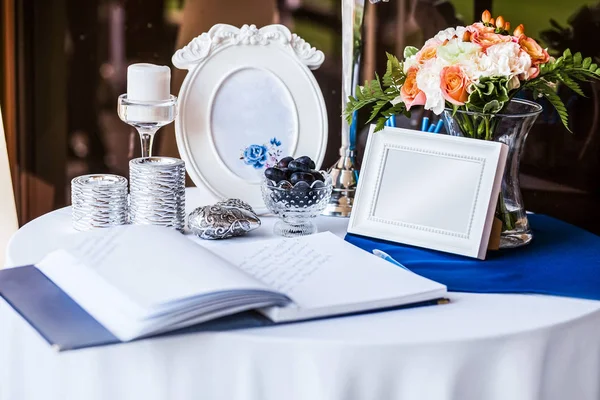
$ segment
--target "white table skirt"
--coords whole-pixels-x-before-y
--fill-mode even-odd
[[[147,340],[112,346],[57,353],[1,299],[0,304],[0,400],[105,400],[271,399],[410,400],[486,400],[557,399],[598,400],[600,396],[600,302],[545,296],[511,295],[485,295],[452,293],[450,305],[401,310],[271,327],[219,333],[202,333]],[[66,240],[71,231],[69,209],[62,209],[42,217],[23,227],[13,238],[8,249],[9,263],[16,265],[34,262],[48,250]],[[342,236],[346,220],[323,218],[318,221],[321,230],[329,229]],[[250,236],[240,240],[255,240],[271,236],[272,218],[264,218],[264,226]],[[232,249],[237,241],[203,242],[207,247]],[[202,204],[196,191],[188,190],[188,205]]]

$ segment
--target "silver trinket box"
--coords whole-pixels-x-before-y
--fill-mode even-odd
[[[188,225],[190,229],[194,234],[203,239],[226,239],[231,237],[240,236],[260,227],[261,221],[253,210],[250,205],[238,199],[231,199],[217,203],[197,208],[188,215]]]

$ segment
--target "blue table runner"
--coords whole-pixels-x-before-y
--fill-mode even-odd
[[[534,214],[528,216],[534,235],[533,241],[526,247],[488,252],[486,260],[480,260],[349,234],[345,237],[347,241],[369,252],[375,249],[384,251],[415,273],[446,285],[450,291],[485,293],[528,293],[554,295],[600,300],[600,237],[572,225],[547,216]]]

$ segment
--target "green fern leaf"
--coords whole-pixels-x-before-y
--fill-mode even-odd
[[[581,67],[582,65],[582,56],[580,52],[577,52],[573,57],[573,65],[576,67]]]
[[[398,71],[398,70],[402,70],[402,64],[398,59],[397,57],[392,54],[386,52],[386,56],[388,60],[389,61],[390,61],[392,65],[392,69]]]
[[[389,101],[385,100],[378,100],[375,104],[373,108],[369,118],[366,122],[367,124],[374,120],[377,115],[381,112],[382,108],[389,104]]]
[[[586,97],[585,93],[582,90],[580,86],[577,82],[567,75],[565,74],[561,74],[560,73],[559,78],[562,82],[564,84],[572,90],[579,95],[583,97]]]
[[[537,90],[546,97],[556,110],[563,124],[570,133],[571,131],[568,125],[568,113],[566,108],[564,104],[556,92],[551,87],[545,86],[540,85]]]
[[[387,120],[387,118],[383,117],[381,117],[377,119],[374,132],[377,132],[383,130],[384,127]]]

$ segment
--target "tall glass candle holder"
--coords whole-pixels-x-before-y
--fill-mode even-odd
[[[141,154],[142,158],[151,157],[154,137],[158,130],[162,127],[174,121],[177,113],[177,96],[170,95],[167,100],[157,101],[147,101],[133,100],[128,98],[128,94],[124,94],[118,97],[118,114],[121,120],[134,127],[139,132],[141,147]]]
[[[122,95],[118,99],[118,114],[123,121],[136,128],[140,137],[142,158],[152,157],[152,147],[155,134],[161,127],[170,123],[175,119],[177,108],[177,98],[170,94],[170,88],[171,72],[169,67],[145,63],[136,63],[129,66],[127,70],[127,93]]]

